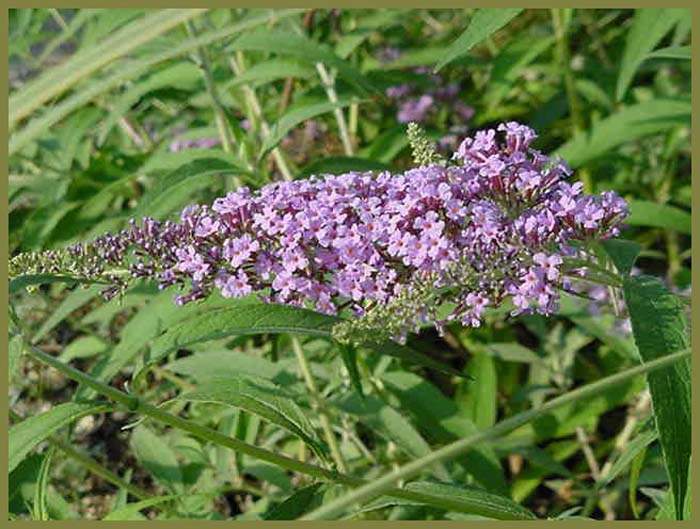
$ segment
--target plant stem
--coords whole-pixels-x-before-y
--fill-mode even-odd
[[[244,83],[242,87],[248,102],[252,115],[248,117],[252,123],[256,121],[259,123],[262,134],[265,139],[270,135],[270,128],[263,115],[260,103],[255,92],[248,83]],[[278,168],[282,174],[283,178],[288,181],[294,180],[292,174],[279,147],[275,147],[272,151],[272,155]],[[234,57],[230,57],[230,67],[237,76],[242,74],[243,70],[242,52],[237,52],[238,60]]]
[[[186,431],[200,439],[220,445],[289,470],[359,488],[345,497],[311,513],[307,519],[332,516],[343,511],[347,507],[376,493],[438,506],[444,503],[444,508],[461,513],[459,505],[451,502],[449,498],[439,499],[414,492],[393,488],[393,482],[402,479],[406,479],[434,463],[454,458],[469,450],[474,444],[502,435],[519,426],[564,405],[590,397],[637,376],[669,366],[690,356],[691,349],[671,354],[579,388],[569,393],[553,399],[539,408],[520,413],[488,429],[446,446],[399,469],[371,483],[354,476],[333,471],[293,459],[222,434],[215,430],[173,415],[154,406],[141,402],[138,397],[129,395],[90,376],[26,343],[26,353],[35,359],[53,367],[67,377],[90,388],[116,402],[126,406],[132,413],[138,413],[167,425]]]
[[[601,470],[600,475],[601,480],[607,477],[611,470],[616,460],[621,456],[631,437],[640,418],[644,412],[648,410],[651,403],[651,394],[646,390],[643,394],[636,405],[627,415],[624,426],[616,438],[613,448]]]
[[[582,133],[585,128],[583,116],[581,112],[580,103],[576,91],[574,77],[571,68],[571,61],[569,44],[563,18],[564,9],[551,9],[551,17],[554,28],[557,45],[557,53],[560,68],[563,72],[565,88],[570,114],[573,134],[576,136]],[[579,171],[580,178],[584,184],[585,193],[590,193],[593,191],[591,177],[589,172],[585,168],[581,168]]]
[[[207,91],[211,99],[217,126],[223,149],[227,153],[232,153],[234,141],[232,137],[227,123],[226,114],[215,84],[210,62],[205,48],[201,46],[197,48],[197,55],[198,59],[197,64],[202,72],[203,77]],[[189,36],[193,38],[197,38],[197,33],[191,20],[187,20],[185,24]],[[233,178],[234,187],[240,187],[240,182],[237,177]],[[228,180],[224,176],[224,189],[229,190]]]
[[[285,469],[350,486],[359,486],[367,484],[365,480],[354,476],[337,472],[290,458],[249,444],[232,437],[227,436],[215,430],[173,415],[154,406],[142,402],[136,397],[127,394],[91,377],[32,346],[27,344],[27,353],[34,358],[55,368],[68,378],[85,385],[114,401],[127,407],[130,411],[190,433],[196,437],[270,463]],[[420,493],[396,489],[388,489],[385,494],[398,498],[415,502],[426,503],[439,506],[443,504],[445,509],[460,512],[471,512],[458,504],[454,504],[448,499],[438,500],[433,496],[427,496]]]
[[[597,483],[600,479],[600,468],[589,443],[587,435],[582,427],[577,427],[576,432],[577,438],[591,472],[591,475]]]
[[[487,429],[480,431],[447,445],[397,469],[315,510],[301,519],[307,520],[332,519],[344,513],[347,507],[381,495],[401,480],[406,480],[437,463],[453,459],[467,452],[476,444],[499,437],[560,407],[588,398],[637,376],[662,368],[667,367],[690,356],[692,350],[688,349],[683,351],[674,353],[583,386],[546,402],[542,405],[510,417]]]
[[[292,335],[291,340],[296,359],[309,393],[314,411],[318,414],[322,429],[327,442],[330,448],[333,459],[339,471],[344,473],[348,470],[338,445],[329,417],[322,404],[322,400],[320,395],[309,365],[297,336]]]
[[[349,156],[353,156],[354,151],[343,112],[341,108],[336,108],[333,110],[338,125],[339,131],[346,155]],[[338,99],[337,94],[335,90],[334,83],[325,67],[322,63],[316,63],[316,67],[329,100],[333,104],[338,104]]]

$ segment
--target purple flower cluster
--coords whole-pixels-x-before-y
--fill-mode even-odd
[[[447,108],[447,118],[450,125],[450,133],[441,138],[439,145],[445,149],[454,149],[458,143],[458,137],[468,131],[467,125],[474,115],[474,109],[459,99],[460,87],[458,83],[448,81],[441,75],[432,73],[429,67],[416,67],[411,70],[413,73],[428,77],[430,89],[424,90],[406,83],[388,87],[385,92],[386,96],[395,101],[398,107],[397,114],[397,121],[401,123],[425,123],[441,113],[441,109]],[[401,57],[401,50],[391,47],[378,49],[377,58],[382,62],[392,62]]]
[[[114,266],[128,264],[131,276],[155,278],[163,289],[176,284],[188,290],[175,299],[180,304],[203,298],[216,288],[225,297],[241,297],[257,292],[265,301],[312,308],[333,315],[346,308],[361,316],[383,310],[400,315],[392,332],[399,335],[422,318],[437,320],[432,307],[419,306],[454,303],[454,309],[447,319],[478,327],[487,307],[494,307],[511,298],[515,313],[534,312],[549,314],[555,309],[559,289],[566,284],[562,268],[564,255],[573,253],[569,241],[598,239],[616,235],[627,210],[625,202],[615,194],[584,195],[581,186],[564,181],[570,172],[563,162],[552,160],[530,146],[536,134],[525,125],[507,123],[464,140],[452,159],[457,163],[446,167],[435,165],[415,168],[398,175],[353,172],[270,184],[255,192],[245,187],[215,200],[211,206],[196,205],[185,208],[178,222],[144,219],[140,226],[132,221],[130,228],[69,250],[77,254],[95,253],[91,262]],[[417,304],[413,290],[432,293]]]

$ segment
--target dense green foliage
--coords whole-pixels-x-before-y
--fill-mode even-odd
[[[538,130],[537,148],[566,158],[589,193],[613,189],[630,202],[631,214],[622,239],[600,245],[600,276],[612,284],[607,305],[567,294],[557,315],[510,317],[506,309],[491,310],[482,328],[447,327],[444,337],[427,327],[403,345],[370,337],[358,348],[333,341],[334,318],[308,310],[216,297],[181,307],[152,284],[137,281],[123,296],[104,302],[98,285],[76,285],[72,278],[25,275],[11,279],[9,484],[11,517],[39,519],[255,519],[338,518],[375,519],[688,518],[690,514],[690,370],[689,361],[690,207],[690,13],[684,10],[192,10],[16,9],[10,11],[9,192],[9,240],[11,254],[57,248],[125,227],[130,217],[174,218],[189,203],[205,203],[240,184],[258,188],[274,180],[353,170],[403,169],[413,165],[405,124],[397,122],[398,103],[385,95],[388,87],[406,84],[419,94],[438,82],[458,84],[457,102],[474,110],[466,123],[453,102],[437,105],[422,124],[432,141],[516,118]]]

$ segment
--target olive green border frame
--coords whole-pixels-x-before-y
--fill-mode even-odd
[[[319,8],[426,8],[508,7],[539,8],[570,7],[583,8],[658,8],[683,7],[692,10],[692,29],[697,31],[700,21],[700,2],[696,0],[672,0],[667,2],[648,0],[581,0],[571,1],[533,0],[529,2],[513,0],[470,1],[440,0],[429,6],[413,1],[381,0],[332,3],[314,0],[265,0],[253,6],[255,2],[238,0],[228,1],[207,0],[200,2],[176,0],[108,0],[101,2],[77,0],[65,2],[15,0],[3,3],[0,12],[0,70],[2,74],[0,81],[0,116],[8,116],[8,8],[90,7],[111,8],[138,7],[166,8],[185,7],[259,7],[282,8],[298,7]],[[475,528],[484,523],[505,528],[513,528],[536,524],[562,524],[573,528],[606,527],[617,522],[564,521],[558,522],[540,520],[531,522],[495,521],[382,521],[268,522],[264,521],[230,522],[159,521],[154,523],[161,527],[186,529],[211,523],[219,525],[232,524],[243,529],[258,529],[262,527],[301,527],[340,528],[359,527],[391,529],[420,528],[429,523],[431,528]],[[694,37],[692,49],[692,112],[691,130],[695,132],[692,136],[692,224],[697,230],[700,223],[700,184],[697,179],[700,168],[700,139],[696,133],[700,128],[700,95],[698,89],[700,50]],[[8,243],[7,164],[8,134],[7,121],[3,118],[0,127],[0,159],[3,175],[0,179],[0,230],[0,274],[3,284],[7,284]],[[7,327],[7,289],[4,285],[0,293],[0,361],[0,424],[8,425]],[[624,521],[625,527],[674,527],[679,524],[688,527],[699,520],[700,488],[697,481],[700,474],[700,459],[696,456],[691,463],[693,516],[691,521]],[[8,506],[7,451],[3,448],[0,452],[0,526],[40,527],[41,521],[8,521]],[[693,408],[700,411],[700,357],[696,350],[700,341],[700,309],[692,313],[692,355]],[[700,307],[700,244],[692,245],[692,258],[696,264],[692,271],[692,302],[694,307]],[[56,528],[97,527],[101,521],[50,521],[51,526]],[[697,412],[693,415],[692,446],[700,447],[700,418]],[[150,522],[106,522],[111,526],[129,528],[146,527]],[[7,446],[7,433],[3,428],[0,446]]]

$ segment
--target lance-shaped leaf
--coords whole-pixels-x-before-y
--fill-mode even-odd
[[[332,328],[342,319],[306,309],[277,304],[269,304],[247,300],[239,302],[231,302],[230,306],[203,312],[168,328],[166,332],[153,342],[149,362],[155,362],[172,351],[202,342],[238,335],[247,335],[289,333],[327,338],[332,338]],[[438,370],[457,376],[463,376],[460,372],[446,366],[426,355],[411,348],[389,340],[369,336],[360,345],[374,351]]]
[[[268,421],[279,426],[300,437],[321,457],[327,456],[327,447],[317,436],[311,423],[299,406],[295,403],[292,397],[286,394],[281,387],[263,378],[247,375],[231,376],[210,379],[180,397],[188,401],[211,402],[236,407],[259,416]]]
[[[664,369],[649,374],[647,378],[652,399],[654,415],[661,445],[671,485],[677,517],[681,516],[686,495],[691,451],[691,389],[690,360],[684,360]],[[648,276],[629,277],[624,278],[623,289],[632,324],[635,341],[643,361],[647,362],[690,347],[686,317],[681,301],[663,285],[659,279]]]
[[[93,402],[86,402],[80,403],[74,402],[61,404],[41,414],[32,416],[12,426],[9,431],[8,448],[8,472],[14,470],[17,466],[31,450],[48,437],[62,427],[84,416],[100,413],[111,408],[107,405]]]

